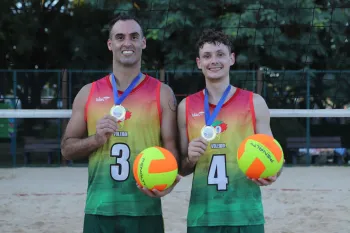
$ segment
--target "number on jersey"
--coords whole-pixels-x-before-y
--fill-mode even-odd
[[[110,156],[115,157],[116,159],[116,164],[111,165],[110,168],[111,177],[116,181],[124,181],[129,177],[130,169],[130,164],[129,160],[130,156],[130,149],[128,145],[123,143],[117,143],[112,146]]]
[[[211,185],[216,185],[218,191],[225,191],[227,190],[228,180],[226,165],[226,157],[223,153],[218,155],[213,155],[212,158],[209,169],[208,180],[208,184]]]

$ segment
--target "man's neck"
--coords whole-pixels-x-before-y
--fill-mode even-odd
[[[215,79],[217,80],[210,79],[206,79],[206,89],[207,89],[209,94],[208,99],[211,104],[215,104],[216,105],[219,101],[224,93],[226,89],[230,84],[229,78],[224,78],[222,79]],[[231,88],[230,92],[227,97],[225,101],[229,99],[235,91],[235,88]]]
[[[118,88],[118,90],[123,91],[130,85],[133,80],[141,71],[140,72],[140,67],[138,64],[134,66],[127,67],[123,66],[121,66],[118,64],[113,64],[113,73],[115,77]]]

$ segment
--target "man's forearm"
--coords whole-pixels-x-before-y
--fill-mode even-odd
[[[194,172],[195,164],[196,163],[192,163],[189,159],[188,156],[187,156],[183,158],[181,162],[181,167],[180,172],[182,176],[186,176],[189,175]]]
[[[96,140],[94,135],[87,138],[82,139],[72,138],[68,138],[63,141],[61,145],[61,149],[62,155],[65,159],[70,160],[76,160],[83,159],[87,157],[95,150],[101,146]]]

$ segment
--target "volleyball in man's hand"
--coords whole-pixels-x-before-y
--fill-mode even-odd
[[[173,154],[169,151],[164,148],[155,146],[146,149],[141,152],[136,158],[133,165],[133,171],[134,177],[138,185],[145,187],[150,190],[156,189],[162,191],[168,188],[175,182],[178,172],[178,165],[176,160]]]
[[[282,167],[284,162],[284,156],[283,151],[278,141],[271,136],[263,134],[256,134],[248,137],[241,143],[238,149],[237,154],[237,161],[238,165],[241,170],[247,177],[256,179],[261,178],[265,178],[276,175]]]

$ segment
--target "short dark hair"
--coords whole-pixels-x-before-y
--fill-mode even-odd
[[[124,14],[120,14],[116,16],[109,22],[109,36],[111,36],[111,32],[114,25],[119,21],[123,21],[132,20],[136,21],[139,25],[140,26],[142,35],[143,35],[143,29],[140,22],[137,17],[130,15]]]
[[[227,46],[229,50],[230,54],[232,52],[233,48],[231,41],[228,35],[226,35],[223,31],[214,29],[205,29],[202,33],[198,41],[197,42],[197,51],[203,47],[205,43],[214,44],[222,44]]]

